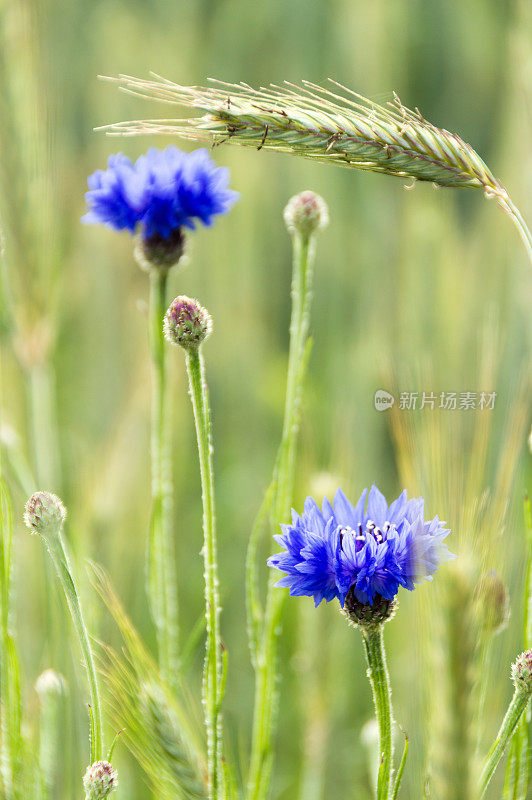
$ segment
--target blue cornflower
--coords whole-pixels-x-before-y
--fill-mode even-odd
[[[175,146],[171,145],[162,151],[152,147],[134,163],[123,154],[110,155],[107,170],[98,170],[88,177],[89,191],[85,194],[88,210],[81,221],[90,224],[103,224],[116,230],[140,231],[143,239],[170,240],[183,227],[193,229],[198,221],[209,227],[217,215],[227,213],[238,197],[238,193],[228,188],[229,172],[227,168],[217,167],[206,149],[199,149],[187,154]]]
[[[394,599],[400,587],[411,590],[424,579],[431,580],[439,564],[455,557],[442,542],[450,532],[437,517],[429,521],[424,521],[424,502],[422,498],[408,500],[406,490],[390,506],[374,484],[370,491],[364,490],[356,505],[352,504],[339,488],[336,492],[333,505],[325,498],[321,510],[311,496],[306,499],[302,516],[292,511],[292,525],[281,525],[282,533],[274,537],[285,551],[270,557],[268,565],[286,573],[276,585],[289,588],[291,596],[313,596],[316,607],[323,600],[329,601],[336,597],[343,607],[349,591],[360,603],[372,605],[378,596],[390,601]]]

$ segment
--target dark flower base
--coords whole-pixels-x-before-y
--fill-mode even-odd
[[[149,270],[153,267],[161,269],[170,269],[178,263],[183,255],[185,246],[185,237],[181,227],[171,232],[170,236],[164,238],[157,234],[147,237],[141,236],[137,245],[137,259],[142,267]]]
[[[392,600],[388,600],[378,594],[375,595],[373,605],[366,603],[362,603],[356,598],[352,589],[348,593],[344,605],[343,612],[350,622],[361,627],[365,627],[383,624],[393,617],[396,611],[398,603],[396,597]]]

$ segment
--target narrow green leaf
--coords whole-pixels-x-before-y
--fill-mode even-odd
[[[402,756],[395,780],[393,789],[392,800],[397,800],[400,787],[407,760],[409,745],[409,741],[407,733],[401,729],[403,733],[405,741],[404,748]]]

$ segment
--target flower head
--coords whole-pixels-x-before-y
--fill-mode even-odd
[[[229,172],[227,168],[218,168],[205,148],[186,153],[173,145],[161,150],[152,147],[134,163],[123,154],[110,155],[107,170],[98,170],[88,177],[89,191],[85,194],[88,210],[81,221],[90,224],[103,224],[116,230],[140,231],[142,240],[160,256],[161,243],[177,240],[182,254],[182,240],[177,234],[183,228],[194,229],[198,221],[207,226],[211,225],[217,215],[227,213],[239,195],[228,188]]]
[[[178,296],[172,303],[166,313],[164,320],[164,333],[166,338],[170,343],[181,346],[185,349],[197,348],[210,334],[212,330],[212,319],[208,311],[195,300],[185,296]]]
[[[108,761],[98,761],[89,766],[86,771],[83,780],[83,784],[86,795],[86,800],[105,800],[111,792],[118,788],[118,779],[117,772]]]
[[[374,484],[369,493],[365,489],[355,506],[350,502],[339,488],[336,492],[333,505],[325,498],[321,509],[311,497],[307,498],[302,516],[293,511],[292,525],[281,525],[282,533],[275,538],[285,551],[270,557],[268,564],[286,574],[276,585],[288,587],[292,596],[308,595],[314,598],[316,606],[323,600],[329,601],[336,597],[343,607],[348,595],[355,601],[372,606],[382,598],[392,602],[401,586],[411,590],[424,579],[431,580],[439,564],[454,557],[443,542],[449,532],[437,516],[429,521],[424,521],[424,503],[421,498],[408,500],[405,491],[389,505]]]

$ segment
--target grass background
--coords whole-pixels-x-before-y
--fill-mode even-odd
[[[37,698],[31,687],[41,669],[52,666],[66,674],[70,688],[65,714],[62,797],[76,797],[87,756],[85,694],[79,663],[38,542],[26,536],[20,522],[26,494],[35,487],[56,491],[69,507],[68,536],[79,570],[91,631],[116,644],[116,633],[90,586],[83,564],[87,556],[105,565],[142,635],[154,645],[142,576],[149,518],[149,373],[146,324],[147,278],[133,263],[129,236],[80,225],[86,175],[105,164],[108,154],[121,150],[134,157],[165,139],[113,139],[92,131],[95,126],[123,119],[168,116],[167,108],[124,95],[95,76],[155,72],[185,84],[203,84],[209,76],[252,84],[333,78],[380,101],[396,90],[406,105],[419,106],[425,117],[470,141],[509,189],[527,220],[532,219],[531,172],[532,10],[526,1],[330,0],[251,3],[245,1],[82,0],[0,0],[1,217],[5,240],[2,316],[2,384],[4,465],[19,522],[16,540],[16,627],[22,659],[28,726],[35,725]],[[313,488],[340,484],[353,495],[375,480],[390,497],[406,482],[405,463],[427,466],[410,490],[426,494],[433,474],[443,483],[467,467],[471,454],[468,430],[482,412],[449,412],[440,422],[448,441],[447,460],[431,446],[429,412],[410,412],[408,426],[423,429],[417,447],[397,453],[391,414],[375,412],[372,396],[378,387],[396,391],[498,391],[485,463],[488,480],[495,471],[501,448],[513,431],[517,445],[503,458],[519,463],[509,502],[509,524],[503,534],[484,521],[485,548],[478,569],[495,568],[509,584],[514,612],[509,629],[499,638],[489,699],[487,737],[494,731],[511,690],[507,666],[518,649],[523,546],[521,500],[530,466],[524,425],[517,387],[530,366],[530,267],[511,222],[477,192],[438,190],[420,185],[407,192],[401,181],[228,146],[214,151],[216,161],[231,168],[232,184],[242,198],[230,215],[190,238],[190,266],[171,278],[171,293],[196,295],[215,317],[215,333],[205,349],[214,417],[224,640],[231,656],[225,720],[236,759],[246,763],[253,689],[245,635],[244,562],[247,537],[269,477],[281,426],[289,316],[290,242],[280,215],[290,195],[310,187],[327,199],[331,221],[318,246],[312,332],[315,339],[305,397],[296,508]],[[310,600],[288,602],[282,650],[281,724],[274,787],[277,797],[365,797],[369,791],[368,759],[359,734],[372,712],[360,643],[332,606],[313,613]],[[172,366],[176,541],[183,640],[201,615],[202,589],[200,491],[192,421],[181,354],[175,351]],[[404,598],[399,617],[388,632],[396,716],[412,733],[419,694],[420,611],[413,597]],[[150,795],[122,747],[117,750],[122,796],[136,800]],[[425,775],[422,741],[415,738],[417,750],[407,768],[405,798],[417,793]],[[301,755],[314,749],[318,776],[301,775]],[[438,581],[419,590],[419,604],[438,601]],[[478,545],[461,529],[452,550]],[[190,673],[193,687],[199,689],[200,655]],[[454,521],[427,496],[430,511]],[[310,739],[302,731],[307,715],[313,723]]]

